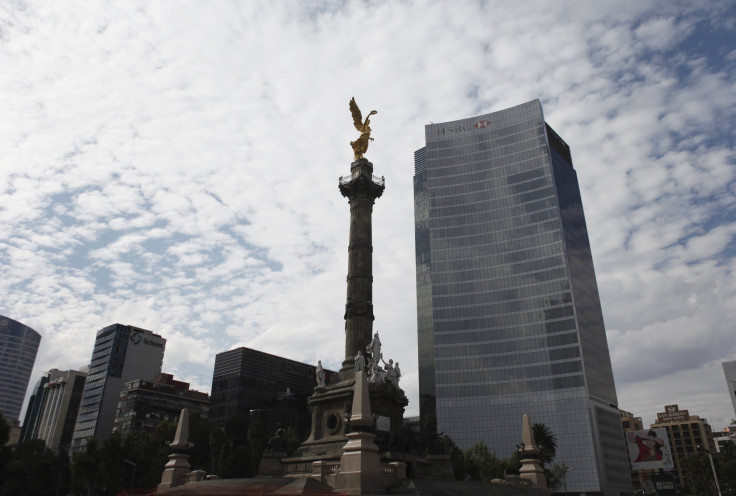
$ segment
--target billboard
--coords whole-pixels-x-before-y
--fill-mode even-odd
[[[627,446],[631,462],[632,470],[659,469],[672,470],[674,466],[672,453],[665,428],[653,428],[651,429],[626,432],[626,436]]]

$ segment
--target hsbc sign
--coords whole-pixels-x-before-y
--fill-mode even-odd
[[[481,120],[474,123],[470,123],[451,125],[436,128],[437,136],[444,136],[462,133],[471,131],[474,129],[482,129],[487,128],[491,123],[487,120]]]

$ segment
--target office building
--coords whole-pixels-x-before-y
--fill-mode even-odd
[[[18,424],[20,414],[41,339],[41,335],[26,325],[7,317],[0,315],[0,412],[9,424]]]
[[[730,399],[731,399],[734,411],[734,415],[736,416],[736,360],[734,361],[722,362],[722,366],[723,368],[727,386]]]
[[[657,413],[657,422],[651,424],[651,428],[666,427],[670,447],[672,451],[675,468],[673,472],[675,477],[675,484],[682,490],[687,492],[690,482],[687,478],[687,467],[681,467],[681,461],[698,452],[708,451],[712,453],[716,452],[711,426],[707,423],[707,419],[694,415],[690,415],[688,410],[680,410],[678,405],[666,405],[663,412]]]
[[[29,441],[33,439],[42,439],[48,448],[58,453],[69,451],[87,375],[86,371],[52,369],[48,372],[44,373],[30,400],[21,436],[21,441]]]
[[[35,438],[35,434],[38,421],[40,417],[41,409],[45,392],[44,387],[49,381],[50,372],[44,372],[38,380],[31,392],[22,426],[20,433],[19,442],[27,442]]]
[[[450,435],[463,450],[482,440],[500,457],[509,457],[519,445],[522,414],[529,414],[533,422],[546,424],[558,438],[557,459],[574,469],[567,475],[567,491],[616,495],[631,491],[631,483],[606,336],[578,183],[569,146],[546,123],[538,100],[499,112],[425,127],[426,146],[415,153],[415,210],[420,416],[436,415],[437,430]]]
[[[304,434],[309,432],[310,422],[307,406],[307,398],[312,395],[316,386],[315,366],[284,358],[247,348],[243,347],[217,354],[215,362],[210,402],[210,419],[222,425],[232,416],[238,414],[250,417],[251,413],[265,422],[270,430],[278,423],[295,426],[297,431]],[[326,379],[328,383],[335,372],[326,370]]]
[[[161,372],[166,340],[159,335],[147,330],[127,325],[113,324],[98,331],[89,367],[88,376],[85,384],[71,447],[72,452],[82,451],[86,444],[87,440],[93,436],[100,440],[106,439],[111,435],[119,399],[119,395],[126,382],[139,378],[151,379]]]
[[[151,380],[136,379],[126,383],[123,389],[119,394],[119,400],[114,423],[114,429],[124,434],[147,430],[153,430],[160,422],[178,422],[182,409],[188,408],[190,415],[198,415],[203,418],[208,417],[209,401],[209,394],[189,389],[190,383],[175,380],[171,374],[160,373]]]
[[[718,431],[712,432],[715,450],[719,453],[724,449],[726,445],[732,444],[736,444],[736,429],[731,427],[727,427],[722,431]]]

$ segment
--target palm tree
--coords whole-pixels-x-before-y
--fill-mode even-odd
[[[534,423],[532,428],[535,441],[540,451],[539,457],[542,464],[545,465],[550,464],[555,457],[557,445],[557,439],[549,427],[542,423]]]

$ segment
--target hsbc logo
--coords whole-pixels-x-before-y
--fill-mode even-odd
[[[482,120],[472,124],[468,123],[460,125],[451,125],[440,127],[436,129],[437,136],[443,136],[462,133],[468,132],[474,129],[484,129],[490,127],[490,121],[486,120]]]

